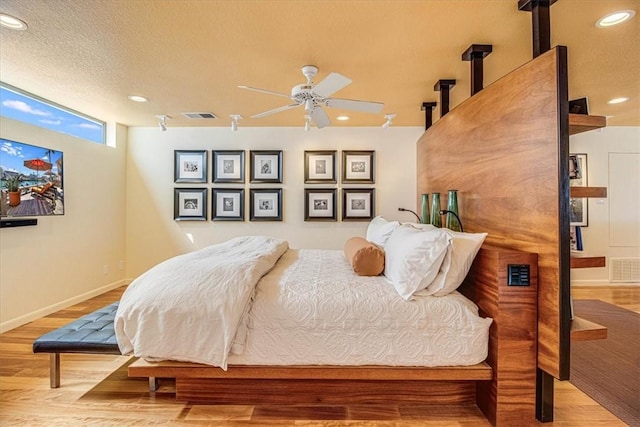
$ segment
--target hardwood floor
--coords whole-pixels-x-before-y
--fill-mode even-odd
[[[165,379],[155,396],[148,392],[146,380],[128,379],[127,366],[134,359],[123,356],[65,354],[61,356],[61,388],[49,389],[49,355],[32,353],[32,341],[47,332],[119,299],[123,291],[123,287],[40,319],[0,335],[0,426],[169,425],[198,425],[237,426],[241,425],[317,427],[322,426],[483,426],[490,425],[475,406],[454,407],[421,405],[394,406],[390,405],[356,405],[260,406],[198,405],[175,401],[172,394],[173,384]],[[585,426],[624,426],[626,425],[567,381],[556,382],[555,401],[555,421],[543,425],[572,427]],[[575,299],[600,299],[640,313],[640,287],[573,287],[572,292]]]

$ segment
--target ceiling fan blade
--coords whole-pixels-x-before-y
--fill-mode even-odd
[[[280,107],[270,110],[251,116],[251,118],[259,118],[264,117],[293,108],[297,107],[298,106],[302,104],[294,103],[296,104],[292,104]]]
[[[273,91],[247,86],[242,85],[237,87],[240,88],[253,91],[258,92],[269,94],[276,95],[288,98],[291,98],[290,95]]]
[[[311,113],[311,117],[317,128],[322,128],[331,125],[331,121],[325,111],[320,107],[316,106]]]
[[[316,94],[324,98],[325,98],[340,90],[350,84],[352,80],[338,73],[332,72],[326,77],[321,81],[313,87],[312,91]]]
[[[380,113],[384,107],[383,103],[365,101],[345,99],[332,98],[324,100],[324,104],[329,107],[363,112],[372,113]]]

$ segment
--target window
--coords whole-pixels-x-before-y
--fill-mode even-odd
[[[101,121],[82,114],[38,97],[1,82],[0,87],[0,116],[9,118],[93,142],[101,144],[105,144],[105,123]]]

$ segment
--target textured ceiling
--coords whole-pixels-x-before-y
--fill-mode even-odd
[[[1,0],[0,10],[25,20],[29,26],[27,31],[0,30],[0,80],[93,117],[133,126],[157,126],[156,115],[170,115],[168,126],[229,126],[231,113],[245,116],[239,126],[304,126],[302,107],[264,118],[249,119],[251,115],[290,103],[285,98],[238,89],[240,84],[288,93],[293,85],[306,82],[299,68],[310,63],[320,68],[315,83],[334,70],[352,79],[353,83],[334,95],[338,97],[385,102],[382,114],[355,113],[326,108],[335,126],[380,126],[385,114],[396,113],[395,126],[424,126],[423,101],[440,101],[433,84],[440,79],[457,79],[457,84],[451,91],[451,109],[470,96],[470,63],[461,61],[461,55],[470,44],[493,44],[493,53],[484,60],[484,82],[486,86],[532,58],[531,13],[517,11],[517,0],[422,0],[346,0],[340,1],[260,0]],[[551,8],[551,44],[569,46],[569,98],[589,97],[590,113],[610,116],[609,125],[640,125],[640,13],[638,0],[558,0]],[[606,13],[621,9],[636,9],[637,17],[620,26],[598,30],[593,23]],[[183,112],[214,112],[220,119],[195,121],[182,117]],[[142,105],[126,99],[129,94],[145,95],[151,101]],[[606,100],[621,96],[631,97],[629,102],[608,106]],[[338,123],[335,116],[347,113],[352,120]],[[437,107],[433,118],[440,117]]]

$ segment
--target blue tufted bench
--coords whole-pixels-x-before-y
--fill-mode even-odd
[[[60,353],[69,353],[108,354],[121,355],[116,339],[114,328],[114,319],[119,302],[116,302],[80,318],[60,328],[43,335],[33,342],[33,353],[50,353],[50,388],[56,388],[60,386]]]

